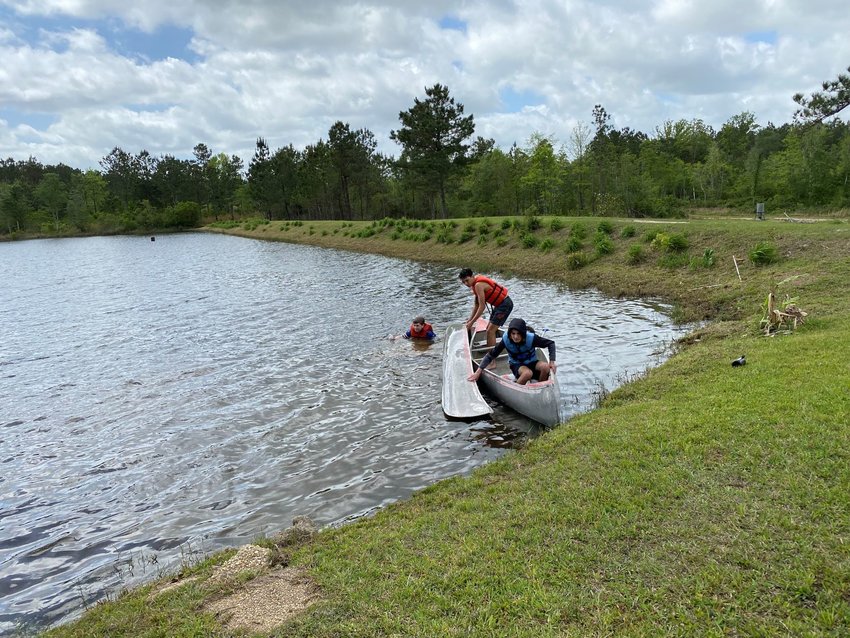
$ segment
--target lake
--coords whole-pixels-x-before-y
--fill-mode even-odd
[[[104,596],[176,568],[181,562],[288,528],[295,515],[308,515],[320,525],[336,525],[371,513],[445,477],[464,474],[500,455],[541,428],[500,405],[490,421],[447,421],[441,410],[441,347],[388,338],[405,332],[414,316],[423,313],[438,333],[469,316],[473,296],[456,278],[459,268],[201,232],[147,237],[101,237],[0,243],[0,634],[19,627],[42,628],[73,615]],[[587,411],[602,388],[609,390],[667,357],[670,343],[687,329],[672,325],[665,305],[653,301],[613,300],[593,291],[572,291],[551,283],[494,276],[510,290],[515,312],[556,344],[564,415]]]

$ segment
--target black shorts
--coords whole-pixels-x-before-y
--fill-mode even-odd
[[[513,309],[513,303],[510,297],[508,295],[500,304],[491,311],[489,319],[489,322],[497,326],[501,327],[505,322]]]
[[[540,371],[536,367],[539,360],[534,361],[526,364],[521,364],[509,363],[512,372],[515,378],[519,378],[520,374],[520,367],[526,367],[532,370],[532,380],[539,381],[540,379]]]

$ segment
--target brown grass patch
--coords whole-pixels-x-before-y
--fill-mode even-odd
[[[231,594],[206,604],[205,610],[216,614],[226,630],[233,631],[268,632],[304,610],[320,598],[319,588],[307,575],[303,569],[290,567],[274,569],[246,583]]]

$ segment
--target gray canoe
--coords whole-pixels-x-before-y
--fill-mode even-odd
[[[479,383],[488,394],[503,404],[531,419],[547,426],[553,426],[561,423],[560,412],[560,392],[556,375],[551,375],[546,382],[531,382],[525,385],[516,384],[509,367],[507,353],[503,351],[494,364],[485,369],[479,379]],[[486,321],[479,320],[475,327],[472,344],[471,354],[477,370],[478,364],[490,349],[486,345]],[[548,362],[548,351],[538,348],[537,355],[539,360]]]
[[[467,419],[489,416],[493,410],[483,397],[476,383],[468,381],[467,377],[473,372],[469,340],[465,325],[461,323],[448,325],[444,337],[442,383],[442,405],[444,413],[450,418]]]

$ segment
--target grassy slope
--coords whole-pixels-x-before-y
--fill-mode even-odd
[[[567,230],[544,233],[557,241],[549,253],[519,248],[514,237],[502,248],[470,241],[461,245],[392,241],[386,232],[366,239],[341,236],[353,228],[327,222],[279,230],[279,222],[237,233],[468,265],[487,272],[501,271],[596,286],[612,294],[662,296],[678,303],[685,318],[712,317],[716,321],[695,335],[691,344],[662,366],[613,393],[600,409],[579,417],[468,477],[446,480],[368,519],[324,534],[295,557],[319,580],[327,599],[278,632],[282,636],[308,636],[801,635],[848,635],[850,624],[850,224],[838,221],[815,224],[704,220],[651,228],[686,233],[694,256],[711,247],[718,260],[713,268],[662,268],[649,244],[643,243],[648,260],[636,267],[625,264],[627,245],[643,242],[644,224],[633,239],[615,239],[615,252],[576,272],[563,267]],[[760,304],[777,282],[779,297],[791,293],[811,316],[792,336],[759,337]],[[96,635],[94,616],[111,615],[109,636],[137,635],[146,622],[144,614],[129,615],[130,595],[122,606],[106,606],[56,635]],[[785,256],[779,264],[758,268],[744,262],[739,283],[732,261],[766,238]],[[180,627],[150,626],[150,635],[190,635],[196,601],[185,606]],[[746,352],[748,365],[733,369],[728,362]]]

